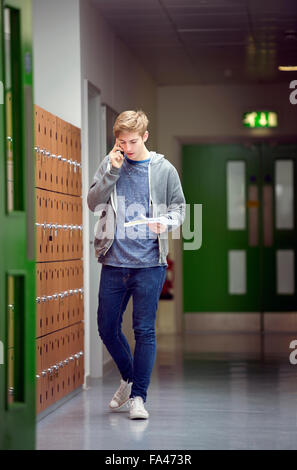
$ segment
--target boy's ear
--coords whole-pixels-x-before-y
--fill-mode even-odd
[[[150,132],[146,131],[143,136],[143,141],[144,143],[148,140],[149,134],[149,133]]]

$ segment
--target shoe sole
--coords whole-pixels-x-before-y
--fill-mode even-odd
[[[133,415],[135,416],[131,415],[130,416],[129,415],[130,419],[134,420],[135,419],[148,419],[149,417],[149,415],[142,415],[138,414],[140,415]]]
[[[121,412],[128,411],[129,409],[128,405],[129,401],[129,398],[128,400],[118,407],[114,408],[109,406],[109,410],[113,412]]]

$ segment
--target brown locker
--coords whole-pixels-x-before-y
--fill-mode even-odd
[[[42,200],[41,191],[40,189],[36,189],[35,196],[36,194],[36,210],[35,212],[36,222],[39,223],[41,222],[42,212],[41,208]]]
[[[69,326],[73,321],[72,320],[74,316],[73,310],[74,310],[75,299],[75,295],[74,291],[75,287],[74,282],[74,263],[75,262],[71,261],[68,263],[69,267],[69,288],[70,292],[69,301],[69,307],[68,314],[69,312],[68,322]]]
[[[56,233],[57,233],[56,244],[56,260],[61,260],[62,258],[62,248],[64,237],[64,230],[63,226],[62,213],[61,214],[62,207],[61,194],[56,193],[55,197],[56,201],[56,206],[55,204],[56,210],[56,214],[55,212],[57,222],[56,222],[59,227]]]
[[[49,360],[49,348],[48,344],[49,342],[49,338],[50,337],[46,336],[42,338],[41,337],[42,347],[42,369],[41,378],[42,382],[43,404],[43,409],[44,409],[49,406],[49,373],[48,368],[50,367]]]
[[[43,400],[42,379],[42,339],[37,339],[36,342],[36,413],[39,413],[43,408]]]
[[[51,190],[53,191],[57,191],[56,184],[56,176],[57,164],[56,153],[57,145],[56,124],[56,116],[50,114],[50,122],[49,124],[50,128],[49,133],[50,131],[50,151],[51,155],[50,174],[50,182]]]
[[[42,328],[43,327],[42,323],[43,319],[42,312],[42,303],[41,299],[42,293],[41,289],[42,277],[42,271],[40,263],[36,263],[36,338],[40,337],[43,333]]]
[[[67,266],[64,262],[60,262],[60,290],[61,294],[60,311],[61,323],[64,328],[67,324],[67,320],[68,302],[68,293],[66,285],[67,285],[67,278],[66,280],[67,273],[67,269],[66,271]]]
[[[66,185],[67,165],[68,167],[67,160],[67,150],[66,146],[67,128],[67,123],[63,120],[61,118],[61,149],[62,153],[61,172],[61,191],[62,193],[66,193]]]
[[[53,365],[54,373],[53,371],[54,381],[54,400],[57,401],[62,397],[62,390],[61,381],[62,375],[60,372],[61,347],[60,336],[60,332],[58,331],[53,334],[54,350]]]
[[[79,264],[78,266],[79,261],[75,260],[77,261],[74,261],[74,275],[75,279],[74,281],[75,289],[75,294],[73,308],[73,322],[77,322],[78,321],[79,313],[79,287],[80,289],[79,282]]]
[[[56,308],[57,316],[59,316],[59,323],[63,325],[63,297],[62,290],[61,269],[61,262],[55,262],[55,275],[56,273],[55,280],[56,284],[57,300],[57,304]]]
[[[49,264],[47,263],[42,263],[43,288],[44,292],[43,296],[44,306],[44,328],[43,332],[45,335],[50,333],[52,331],[53,323],[51,316],[51,303],[49,291],[49,274],[48,270],[49,268]]]
[[[54,301],[53,305],[54,309],[54,313],[56,320],[56,329],[61,328],[62,323],[59,308],[59,299],[60,301],[59,292],[59,266],[57,262],[53,262],[55,263],[52,263],[53,285],[53,293]]]
[[[63,347],[64,353],[63,357],[64,371],[64,395],[67,395],[69,390],[69,385],[68,381],[69,375],[69,354],[68,349],[69,351],[69,339],[68,328],[66,328],[61,332],[63,336]]]
[[[77,203],[77,197],[75,196],[71,196],[71,207],[70,218],[71,222],[69,222],[73,225],[77,225],[77,216],[78,212]]]
[[[68,237],[68,226],[65,221],[66,203],[65,205],[64,195],[60,195],[61,213],[60,215],[62,219],[63,231],[63,235],[61,248],[60,259],[63,260],[67,259],[66,253],[66,249]]]
[[[42,168],[41,170],[41,155],[40,151],[41,145],[41,130],[40,115],[41,111],[39,107],[35,105],[34,109],[35,119],[34,124],[35,122],[35,182],[36,188],[40,186]]]
[[[70,123],[66,123],[66,128],[65,132],[66,132],[65,154],[66,161],[65,164],[66,169],[65,172],[65,193],[67,194],[71,194],[72,169],[72,165],[71,146],[71,125]]]
[[[63,196],[64,202],[64,213],[63,211],[64,219],[64,224],[67,225],[67,229],[65,232],[64,256],[64,259],[69,259],[70,257],[70,253],[69,234],[69,230],[68,226],[70,225],[69,217],[70,203],[70,196]]]
[[[46,155],[47,147],[46,125],[46,112],[44,109],[40,108],[41,109],[40,116],[41,134],[40,132],[41,142],[41,172],[40,187],[46,189],[47,189],[46,183],[47,167]]]
[[[54,367],[55,353],[55,347],[54,334],[50,334],[49,336],[48,334],[48,362],[49,366],[48,370],[48,374],[49,396],[49,402],[48,406],[55,402],[55,371],[53,365]]]
[[[50,130],[51,128],[51,113],[45,111],[44,131],[45,153],[45,163],[44,182],[45,186],[44,187],[49,190],[52,190],[51,174],[52,172],[52,160],[50,148],[51,146]]]
[[[37,110],[38,114],[38,135],[39,149],[38,170],[38,175],[37,177],[38,187],[43,188],[44,186],[44,180],[45,158],[44,137],[44,111],[41,107]]]
[[[60,397],[61,399],[64,395],[65,397],[66,389],[66,365],[64,361],[66,360],[65,349],[65,334],[64,330],[60,330],[59,333],[60,346],[59,357],[58,368],[59,366],[59,377],[60,389],[59,394],[60,392]]]
[[[42,216],[41,222],[42,226],[41,233],[41,242],[42,248],[40,261],[48,261],[49,259],[48,246],[48,229],[46,225],[49,223],[48,216],[48,205],[47,192],[46,190],[42,190],[42,197],[41,195],[42,200],[41,207],[42,213],[41,218]]]
[[[76,368],[75,353],[76,355],[76,327],[75,325],[70,327],[70,347],[71,353],[70,357],[71,371],[71,390],[73,390],[77,387]]]
[[[54,218],[54,225],[53,236],[54,256],[53,258],[55,261],[59,259],[58,256],[59,251],[58,250],[59,243],[61,235],[61,229],[57,226],[59,225],[58,220],[58,209],[59,211],[58,204],[58,200],[57,196],[59,196],[55,193],[53,194]]]
[[[62,167],[63,161],[62,163],[63,145],[62,125],[62,121],[60,118],[56,117],[56,122],[57,144],[57,151],[56,180],[56,191],[61,192],[62,192],[62,173],[63,165]]]
[[[83,285],[84,287],[83,278],[83,263],[81,260],[79,263],[79,285],[81,290],[79,296],[79,308],[78,319],[79,321],[83,321],[84,317],[84,292]]]
[[[68,163],[69,169],[68,167],[69,181],[67,194],[73,194],[73,187],[74,167],[74,161],[73,144],[72,127],[73,127],[69,122],[68,129]]]
[[[81,232],[79,228],[79,225],[77,225],[77,238],[76,236],[77,240],[77,257],[79,260],[82,256],[81,251]]]
[[[54,200],[52,192],[48,192],[48,199],[47,197],[48,205],[48,224],[49,226],[47,230],[48,248],[48,252],[49,260],[52,261],[54,260],[54,243],[53,245],[54,237],[53,233],[54,217]]]
[[[84,323],[82,322],[80,322],[78,327],[79,329],[79,347],[78,347],[80,375],[79,380],[79,385],[83,385],[84,381]]]
[[[44,238],[44,232],[45,232],[43,224],[45,223],[45,208],[44,195],[44,191],[40,190],[37,190],[37,199],[38,209],[37,211],[38,217],[36,221],[36,260],[39,261],[44,261],[44,249],[45,245]]]
[[[78,150],[78,156],[77,154],[78,163],[80,164],[78,168],[77,188],[77,195],[81,195],[82,193],[82,176],[81,157],[81,131],[78,127],[77,132]]]
[[[48,311],[49,330],[50,332],[54,331],[59,328],[58,327],[57,315],[56,304],[54,286],[54,279],[55,275],[54,268],[54,264],[52,263],[48,263],[48,269],[47,273],[48,277],[48,308],[47,313]]]
[[[73,170],[72,172],[71,191],[71,195],[76,195],[76,191],[77,191],[76,187],[76,183],[78,174],[77,159],[77,136],[76,127],[72,125],[71,129],[72,149]]]
[[[78,224],[82,226],[83,221],[82,218],[82,197],[80,196],[78,200]]]
[[[65,318],[64,327],[68,326],[70,323],[70,311],[72,299],[72,295],[70,293],[70,288],[71,290],[70,283],[70,266],[68,262],[66,264],[65,262],[65,267],[64,271],[65,273],[65,291],[66,289],[68,293],[67,302],[67,308],[65,308],[64,312],[65,314]]]
[[[53,167],[54,184],[53,189],[54,191],[58,191],[59,184],[58,177],[58,142],[57,121],[57,117],[53,116],[52,126],[53,134],[53,138],[52,142],[54,158],[53,156]]]

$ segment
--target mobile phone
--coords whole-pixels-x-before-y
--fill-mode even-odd
[[[124,151],[122,150],[120,150],[120,152],[122,155],[123,157],[124,155]],[[117,142],[116,142],[119,147],[121,148],[119,143]]]

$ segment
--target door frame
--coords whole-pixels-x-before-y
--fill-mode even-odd
[[[0,204],[0,222],[5,229],[1,231],[2,260],[0,274],[1,301],[0,318],[0,328],[1,340],[4,346],[4,364],[0,366],[0,449],[35,449],[35,396],[36,392],[35,361],[35,312],[36,308],[35,285],[35,216],[34,149],[33,102],[32,5],[30,0],[0,0],[0,49],[0,80],[5,85],[4,34],[3,12],[5,7],[12,8],[14,28],[19,28],[19,33],[14,36],[14,49],[19,58],[19,63],[12,61],[18,69],[13,76],[19,80],[12,83],[12,103],[13,119],[12,150],[17,158],[14,162],[14,173],[13,181],[19,182],[22,189],[15,200],[15,205],[10,212],[7,203],[7,183],[6,158],[1,159],[0,170],[2,198]],[[0,140],[2,148],[1,155],[6,155],[7,120],[6,122],[6,95],[0,109]],[[14,357],[10,371],[13,382],[13,396],[8,399],[8,353]],[[9,305],[8,290],[9,275],[15,279],[14,289],[20,288],[13,298],[13,305]],[[9,318],[13,320],[9,342]],[[16,91],[17,101],[13,101],[13,91]],[[12,344],[10,352],[7,347]]]
[[[98,300],[98,290],[101,268],[101,266],[96,260],[93,253],[93,232],[95,221],[94,214],[90,212],[87,203],[87,194],[93,178],[91,159],[95,155],[99,155],[101,159],[104,152],[105,132],[105,127],[102,117],[101,94],[100,90],[91,82],[87,79],[83,79],[83,85],[82,126],[82,158],[83,170],[82,177],[83,199],[83,224],[84,228],[83,241],[84,285],[85,337],[85,385],[87,387],[91,378],[98,378],[103,376],[103,343],[98,339],[97,322],[97,317],[96,313]]]

